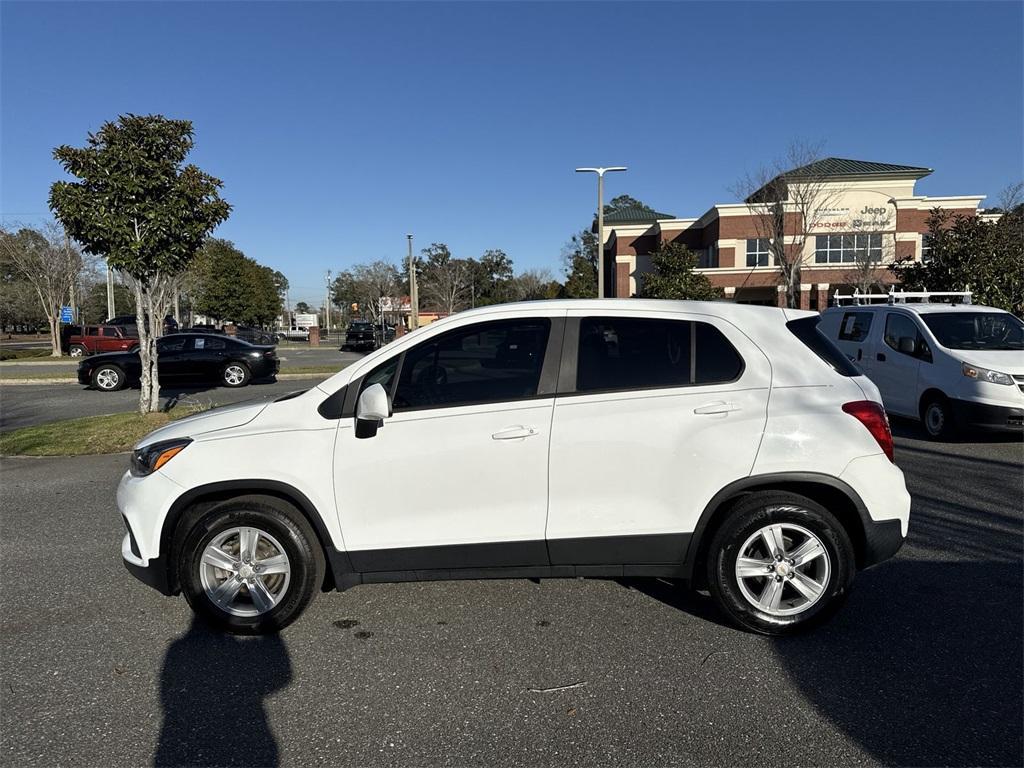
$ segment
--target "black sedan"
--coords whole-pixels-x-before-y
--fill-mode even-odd
[[[188,380],[218,381],[228,387],[243,387],[254,379],[274,377],[280,367],[274,346],[257,345],[221,335],[205,334],[176,334],[157,339],[158,371],[161,383],[178,383]],[[136,351],[102,354],[84,359],[78,367],[78,381],[101,391],[115,391],[138,382],[141,376],[140,354]]]

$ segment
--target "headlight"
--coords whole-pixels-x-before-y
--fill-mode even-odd
[[[1001,385],[1013,385],[1014,382],[1011,376],[1007,374],[963,363],[962,368],[963,375],[969,378],[975,379]]]
[[[178,439],[158,442],[133,451],[131,458],[131,464],[130,468],[131,474],[137,477],[141,477],[151,474],[169,461],[193,441],[189,438]]]

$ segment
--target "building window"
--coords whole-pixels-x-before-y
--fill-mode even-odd
[[[747,239],[746,244],[746,265],[749,267],[757,267],[768,266],[770,255],[770,242],[769,238],[758,238],[754,239]]]
[[[698,258],[697,268],[717,268],[719,265],[719,259],[718,246],[714,244],[705,249],[697,252]]]
[[[931,236],[927,234],[922,236],[921,253],[921,260],[924,264],[930,262],[932,258],[932,254],[933,242]]]
[[[881,262],[882,258],[882,233],[866,233],[862,234],[816,235],[815,263],[851,263],[860,260]]]

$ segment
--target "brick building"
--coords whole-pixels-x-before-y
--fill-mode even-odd
[[[869,250],[881,264],[873,273],[880,288],[894,282],[885,265],[896,259],[927,259],[926,222],[931,209],[938,207],[960,214],[977,215],[983,195],[932,197],[915,195],[915,182],[933,172],[927,168],[830,158],[790,171],[775,180],[786,194],[803,179],[813,179],[825,203],[814,207],[811,225],[805,229],[790,202],[786,202],[786,247],[802,248],[801,307],[811,309],[827,307],[829,293],[851,291],[858,262],[864,263],[863,253]],[[773,265],[763,222],[765,207],[745,202],[715,205],[698,218],[681,218],[631,207],[605,216],[605,283],[608,296],[627,297],[635,295],[642,284],[644,273],[651,269],[649,255],[662,240],[683,243],[698,255],[700,271],[707,275],[714,286],[722,287],[725,299],[746,303],[786,305],[780,267]]]

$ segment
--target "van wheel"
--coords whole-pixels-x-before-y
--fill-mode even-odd
[[[70,357],[75,358],[87,356],[88,353],[85,347],[80,345],[72,345],[69,350]]]
[[[951,438],[956,431],[951,409],[948,401],[945,397],[938,395],[933,395],[924,401],[921,407],[921,420],[927,434],[932,440],[942,440]]]
[[[291,506],[273,497],[250,496],[232,499],[208,510],[187,528],[181,546],[177,549],[178,577],[184,596],[194,611],[213,626],[235,634],[264,634],[278,631],[299,617],[323,582],[325,569],[324,555],[309,522]]]
[[[102,391],[117,391],[123,389],[127,384],[127,378],[123,369],[116,365],[108,364],[100,367],[95,370],[92,376],[92,383],[95,388]]]
[[[713,537],[707,557],[707,582],[712,596],[725,615],[740,627],[767,635],[784,635],[816,625],[828,619],[842,604],[851,588],[855,572],[855,556],[849,536],[836,517],[814,500],[795,494],[780,492],[758,492],[747,496],[735,506]]]

